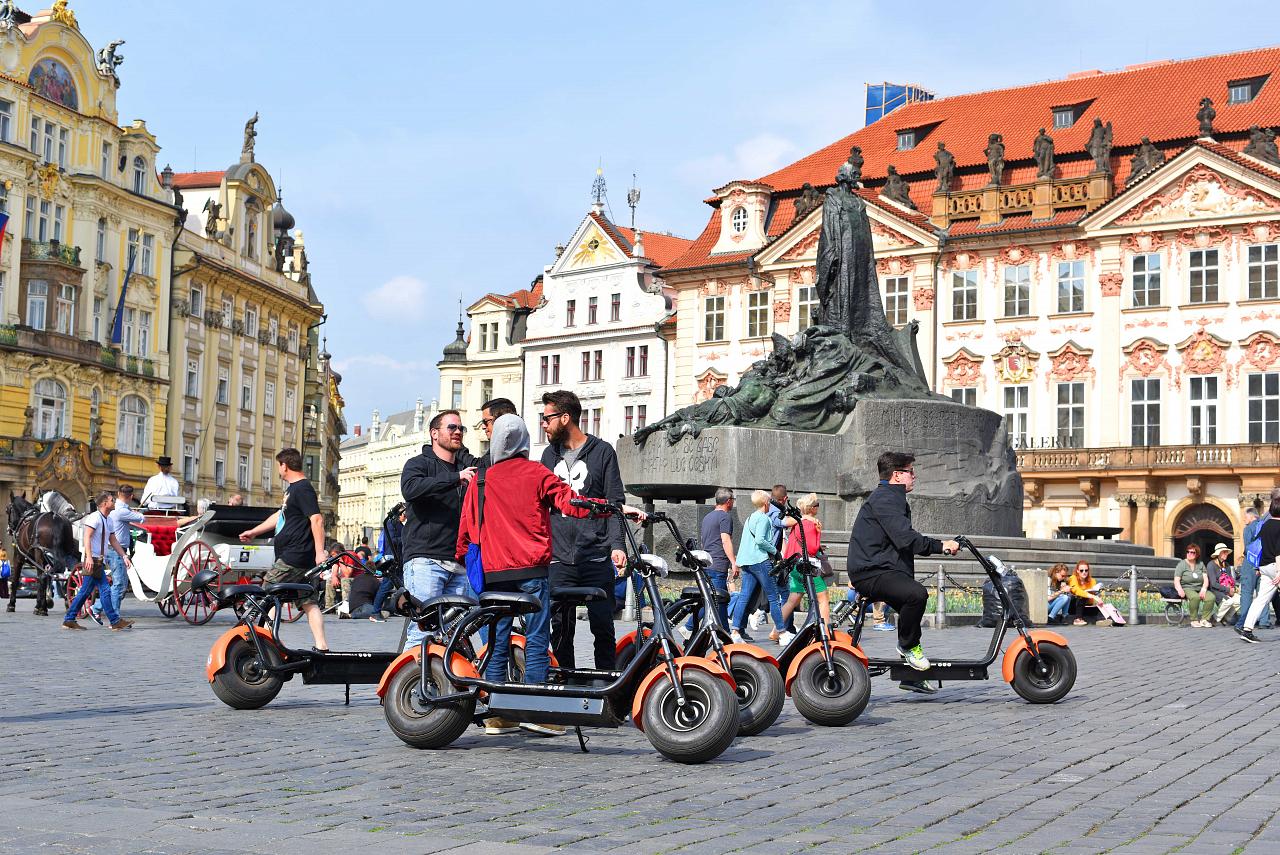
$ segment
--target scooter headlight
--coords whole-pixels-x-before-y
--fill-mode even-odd
[[[660,577],[667,577],[669,573],[669,568],[665,559],[659,556],[652,554],[641,554],[640,559],[652,572]]]
[[[705,569],[710,567],[712,563],[712,559],[710,555],[707,551],[699,549],[700,550],[692,550],[691,553],[692,557],[698,562],[699,566]]]

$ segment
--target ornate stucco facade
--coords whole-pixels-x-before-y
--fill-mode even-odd
[[[141,119],[121,127],[115,103],[120,82],[118,42],[96,53],[79,30],[73,14],[64,8],[31,16],[15,9],[0,22],[0,208],[10,216],[0,252],[0,502],[14,492],[59,489],[81,508],[95,491],[126,481],[139,484],[154,471],[154,457],[164,451],[169,371],[170,246],[176,230],[176,213],[155,171],[159,146]],[[119,299],[130,257],[135,261],[123,302]],[[116,342],[112,334],[118,306],[120,325]]]

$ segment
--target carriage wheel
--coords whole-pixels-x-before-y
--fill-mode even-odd
[[[66,598],[65,605],[68,609],[83,583],[82,565],[78,562],[69,575],[65,584]],[[90,618],[90,611],[98,592],[94,591],[94,596],[87,598],[75,616],[76,620],[86,619]]]
[[[293,600],[283,603],[282,621],[288,623],[293,623],[299,620],[302,615],[302,611]]]
[[[208,622],[217,608],[217,593],[222,584],[221,574],[222,566],[214,550],[202,541],[194,541],[184,549],[174,567],[171,588],[177,609],[187,622],[197,626]],[[191,581],[198,572],[210,568],[218,570],[219,574],[205,592],[192,592]]]
[[[178,613],[178,608],[176,600],[172,591],[155,601],[160,613],[167,618],[174,618]]]

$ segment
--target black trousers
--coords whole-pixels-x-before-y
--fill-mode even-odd
[[[599,670],[613,670],[615,666],[615,651],[616,641],[613,619],[615,608],[614,590],[616,573],[611,560],[583,562],[579,564],[564,564],[553,561],[548,568],[552,596],[551,635],[553,651],[560,668],[576,668],[574,642],[577,620],[574,608],[555,608],[554,593],[557,588],[578,586],[599,587],[608,595],[605,600],[588,603],[587,608],[590,628],[594,639],[595,668]]]
[[[928,591],[923,585],[903,573],[894,570],[867,575],[859,573],[850,575],[851,582],[859,594],[863,595],[870,602],[885,602],[898,613],[897,630],[899,647],[903,650],[909,650],[919,644],[921,639],[921,624],[928,598]]]

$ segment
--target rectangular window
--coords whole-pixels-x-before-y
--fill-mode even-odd
[[[135,264],[140,251],[140,233],[138,229],[130,228],[127,233],[128,252],[127,253],[127,263],[131,264]],[[229,323],[231,318],[229,314],[225,321]]]
[[[481,389],[481,403],[487,402],[493,399],[494,380],[490,379],[482,379],[480,387]]]
[[[271,490],[271,468],[269,460],[263,459],[261,462],[261,482],[262,490],[268,494]]]
[[[182,472],[183,480],[189,483],[194,482],[196,478],[195,451],[195,446],[192,444],[184,444],[183,449]]]
[[[620,293],[613,293],[611,296],[611,307],[610,320],[614,322],[620,321],[621,297]]]
[[[1280,244],[1265,244],[1248,247],[1248,299],[1276,299],[1280,294]]]
[[[797,300],[798,306],[798,330],[804,330],[816,323],[818,304],[817,291],[816,286],[801,286],[798,290]]]
[[[142,311],[138,311],[138,331],[136,355],[144,357],[148,357],[150,353],[150,339],[152,316],[150,312]]]
[[[134,353],[134,346],[136,327],[136,313],[134,309],[126,306],[123,310],[123,317],[121,325],[122,329],[122,349],[124,353],[129,354]]]
[[[1138,308],[1159,306],[1161,302],[1161,263],[1159,253],[1133,255],[1131,260],[1133,307]]]
[[[593,380],[598,380],[602,379],[603,355],[603,350],[596,350],[594,353],[594,365]]]
[[[916,129],[899,130],[896,135],[897,143],[896,148],[900,151],[912,150],[916,145]]]
[[[1198,303],[1217,302],[1219,298],[1218,278],[1219,274],[1219,254],[1217,249],[1205,249],[1203,250],[1192,250],[1189,255],[1189,302]]]
[[[1018,386],[1007,386],[1003,388],[1003,408],[1006,425],[1011,442],[1015,448],[1024,447],[1027,443],[1029,427],[1029,395],[1030,387],[1025,385]]]
[[[764,337],[770,335],[770,292],[766,291],[748,292],[747,299],[747,337],[752,338]]]
[[[112,145],[108,142],[103,142],[101,152],[100,177],[107,181],[110,177],[110,172]]]
[[[463,380],[453,380],[451,390],[451,409],[462,410],[463,394]]]
[[[229,369],[220,365],[218,370],[218,374],[216,396],[216,403],[223,405],[229,404]]]
[[[1073,126],[1076,120],[1076,108],[1073,106],[1069,107],[1061,107],[1053,109],[1053,125],[1055,129],[1060,129],[1069,128]]]
[[[299,329],[295,326],[291,326],[288,332],[288,338],[287,342],[288,350],[291,353],[297,354],[299,351]]]
[[[1084,312],[1084,261],[1063,261],[1058,263],[1057,270],[1057,311],[1061,313]]]
[[[1022,317],[1030,314],[1030,265],[1010,265],[1004,267],[1004,316],[1009,317]]]
[[[225,460],[225,451],[221,449],[215,450],[214,478],[216,486],[221,487],[225,487],[226,477],[225,469],[226,465]]]
[[[725,296],[711,296],[704,299],[704,342],[724,341],[725,331]]]
[[[649,345],[640,345],[638,351],[638,356],[637,375],[643,377],[648,376],[649,372],[648,367],[648,363]]]
[[[103,343],[103,326],[105,302],[104,298],[99,298],[95,297],[93,301],[93,340],[100,343]]]
[[[588,302],[588,314],[587,323],[590,325],[598,323],[598,297],[594,296],[590,296]]]
[[[67,163],[67,159],[69,135],[68,129],[58,129],[57,160],[59,166],[65,168]]]
[[[581,355],[581,375],[580,380],[584,382],[590,380],[590,372],[591,356],[590,351],[583,351]]]
[[[970,387],[951,389],[950,395],[953,401],[968,406],[976,406],[976,388]]]
[[[8,142],[12,141],[14,111],[14,105],[11,101],[0,99],[0,141]]]
[[[252,410],[254,407],[254,399],[253,378],[251,374],[242,372],[241,397],[240,407],[244,410]]]
[[[277,318],[273,316],[269,318],[268,325],[268,337],[273,346],[277,344],[277,340],[279,335],[279,322]]]
[[[64,284],[59,287],[56,305],[55,324],[56,331],[65,335],[76,335],[75,315],[76,301],[76,290],[74,286]]]
[[[295,414],[296,410],[295,403],[295,390],[290,388],[285,390],[285,409],[282,417],[285,421],[292,422],[295,420]]]
[[[46,329],[47,321],[48,295],[48,283],[42,280],[29,280],[27,287],[27,302],[26,325],[39,331]]]
[[[602,414],[602,410],[600,408],[596,408],[592,414],[592,433],[598,436],[600,432]]]
[[[545,355],[540,357],[539,385],[547,385],[549,381],[549,369],[550,357]]]
[[[1057,383],[1057,440],[1063,447],[1084,447],[1084,383],[1080,382]]]
[[[143,275],[150,276],[154,275],[153,263],[154,255],[154,245],[155,237],[151,234],[143,234],[142,241],[141,270]]]
[[[45,242],[49,240],[50,234],[50,222],[52,210],[52,206],[50,202],[46,201],[39,201],[39,216],[37,222],[37,237],[40,242]]]
[[[263,411],[266,416],[275,416],[275,386],[274,382],[268,381],[264,385],[264,394]]]
[[[61,205],[54,205],[54,211],[52,240],[61,243],[64,239],[65,217],[65,207]]]
[[[192,316],[198,317],[203,315],[203,296],[202,289],[193,286],[190,290],[189,295],[189,311]]]
[[[106,235],[106,219],[99,219],[96,227],[95,248],[95,260],[98,262],[105,262],[107,233]]]
[[[498,348],[498,344],[500,325],[497,321],[491,324],[490,335],[490,350],[495,352]]]
[[[199,362],[196,360],[188,360],[186,367],[185,392],[185,396],[195,398],[199,396]]]
[[[952,271],[952,302],[953,306],[952,319],[958,321],[976,319],[978,310],[977,270]]]
[[[1132,446],[1151,446],[1160,444],[1160,380],[1152,378],[1131,380],[1131,430]]]
[[[557,386],[560,382],[560,355],[557,354],[552,356],[551,360],[551,378],[550,383]]]
[[[568,300],[566,303],[566,312],[565,323],[566,327],[571,327],[575,325],[576,300]]]
[[[39,143],[41,122],[38,117],[32,116],[30,124],[29,149],[34,154],[39,154]]]
[[[647,405],[637,405],[636,428],[641,429],[645,427],[647,423]]]
[[[1280,373],[1274,372],[1248,374],[1248,442],[1253,443],[1280,443]]]
[[[247,490],[250,488],[250,470],[249,457],[244,454],[238,455],[237,476],[237,483],[240,489]]]
[[[1211,445],[1217,443],[1217,421],[1218,377],[1192,376],[1189,381],[1190,415],[1190,441],[1192,445]]]
[[[884,303],[887,322],[895,327],[905,325],[908,321],[908,303],[909,279],[905,276],[885,278],[885,299]],[[816,300],[816,288],[814,288],[815,294]]]
[[[1228,104],[1248,103],[1254,99],[1268,79],[1269,75],[1263,75],[1254,78],[1230,81],[1228,85]]]
[[[256,338],[258,330],[258,309],[250,304],[246,304],[244,318],[244,331],[245,335],[251,338]]]
[[[624,409],[624,434],[629,435],[633,432],[634,410],[633,406],[626,406]]]
[[[636,352],[636,348],[633,346],[626,348],[625,355],[625,367],[624,376],[628,378],[635,376]]]
[[[36,214],[36,199],[34,195],[27,195],[25,205],[24,232],[24,239],[29,240],[35,240]]]
[[[43,127],[44,131],[43,136],[43,158],[46,163],[53,163],[55,156],[55,125],[51,122],[45,121]]]

